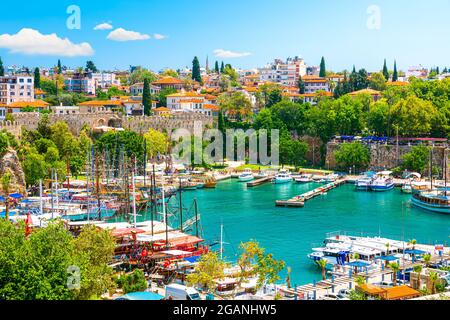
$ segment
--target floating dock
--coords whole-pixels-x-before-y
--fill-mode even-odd
[[[271,182],[271,180],[275,177],[273,176],[270,176],[266,177],[252,181],[247,183],[247,187],[254,187],[259,186],[266,183]]]
[[[336,181],[317,188],[313,190],[300,195],[295,197],[288,200],[276,200],[276,206],[287,207],[304,207],[306,201],[310,200],[319,196],[346,183],[346,179],[341,179]]]

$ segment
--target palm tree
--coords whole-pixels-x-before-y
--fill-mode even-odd
[[[413,239],[409,241],[410,242],[408,243],[412,245],[412,250],[415,250],[415,245],[417,244],[417,240],[415,239]],[[415,254],[413,252],[412,256],[414,262],[415,260]]]
[[[423,259],[427,268],[429,267],[431,260],[431,254],[425,254],[424,256],[423,254]]]
[[[429,275],[428,278],[430,282],[431,290],[431,294],[435,294],[436,292],[436,283],[438,279],[438,274],[436,272],[432,271],[428,273],[430,274]]]
[[[8,171],[7,173],[5,173],[1,179],[2,191],[4,199],[5,205],[5,220],[9,221],[9,198],[11,183],[11,175]]]
[[[289,290],[291,287],[291,280],[290,276],[291,272],[291,267],[289,267],[287,268],[287,272],[286,283]]]
[[[418,266],[414,266],[413,269],[414,272],[417,273],[418,277],[417,283],[417,287],[420,291],[421,285],[421,274],[423,270],[423,269],[422,265],[416,265]]]
[[[386,253],[385,255],[386,257],[389,256],[389,252],[390,244],[388,243],[385,244],[386,248]],[[389,262],[388,264],[388,260],[385,260],[385,266],[387,269]]]
[[[326,268],[328,264],[328,260],[324,259],[321,259],[316,262],[319,267],[321,268],[322,272],[322,276],[323,280],[326,280]]]
[[[390,263],[389,266],[392,270],[393,272],[393,281],[395,287],[397,284],[397,274],[400,269],[400,267],[398,263],[394,262],[395,263]]]
[[[355,279],[355,283],[360,287],[366,283],[366,279],[362,276],[357,276]]]

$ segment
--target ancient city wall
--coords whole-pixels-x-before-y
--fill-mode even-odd
[[[102,113],[55,114],[50,114],[50,123],[54,123],[58,121],[63,121],[68,124],[70,129],[74,134],[78,134],[85,124],[91,128],[105,126],[129,129],[138,132],[144,132],[151,128],[160,131],[170,132],[175,129],[182,128],[186,129],[192,132],[195,126],[202,127],[212,127],[214,124],[213,117],[199,114],[183,114],[168,116],[148,116],[127,117],[121,114],[110,112]],[[38,113],[18,113],[14,115],[15,121],[11,123],[7,121],[0,122],[0,130],[4,128],[18,137],[20,136],[22,127],[32,130],[36,130],[42,114]]]

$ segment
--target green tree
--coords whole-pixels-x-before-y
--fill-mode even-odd
[[[8,221],[9,219],[9,213],[10,201],[9,197],[10,193],[11,183],[12,178],[11,173],[7,172],[1,177],[1,182],[2,192],[4,200],[5,206],[5,220]]]
[[[143,135],[146,140],[146,143],[147,153],[150,158],[154,158],[158,155],[166,155],[168,151],[169,145],[169,140],[167,135],[163,133],[153,129],[149,129],[149,131]]]
[[[215,68],[214,69],[215,73],[219,74],[218,73],[220,72],[219,65],[218,61],[215,61]]]
[[[57,73],[60,74],[62,73],[62,67],[61,62],[58,58],[57,69]]]
[[[143,94],[142,101],[144,108],[144,114],[148,116],[151,115],[152,99],[151,100],[150,87],[149,81],[146,77],[144,80],[143,90]]]
[[[434,271],[430,271],[428,275],[429,285],[431,288],[431,295],[436,294],[436,285],[439,278],[439,277],[438,273]]]
[[[268,107],[269,108],[278,103],[282,100],[282,94],[281,89],[275,88],[269,92],[266,107]]]
[[[2,132],[0,132],[0,157],[1,157],[5,154],[8,149],[10,145],[8,136],[6,133]]]
[[[326,274],[326,268],[328,264],[328,260],[324,259],[319,259],[321,260],[316,261],[317,264],[320,269],[321,269],[322,273],[322,279],[325,280],[327,279]]]
[[[145,80],[143,79],[148,79],[149,83],[152,83],[157,80],[157,76],[152,72],[141,67],[137,67],[131,74],[129,79],[130,85],[132,85],[137,83],[141,83]]]
[[[123,289],[124,293],[141,292],[147,289],[148,284],[147,283],[143,271],[139,269],[135,269],[132,273],[124,275],[120,277],[118,282],[119,286]]]
[[[380,91],[384,91],[386,88],[386,83],[385,76],[381,73],[374,73],[371,75],[371,79],[369,83],[369,87],[374,90]]]
[[[41,84],[40,75],[40,70],[39,68],[35,68],[34,73],[34,87],[36,88],[40,88]]]
[[[252,106],[251,102],[244,93],[240,91],[236,91],[230,95],[226,93],[220,95],[218,99],[218,103],[222,111],[225,111],[229,117],[233,117],[237,121],[247,120],[252,114]]]
[[[397,286],[397,278],[398,272],[400,269],[400,267],[398,263],[394,262],[389,264],[389,268],[392,270],[393,274],[393,282],[394,286]]]
[[[398,81],[398,74],[396,60],[394,63],[394,69],[392,79],[393,83],[394,82]]]
[[[192,79],[200,83],[202,83],[201,73],[200,69],[200,65],[199,61],[197,57],[194,57],[192,64]]]
[[[320,68],[319,77],[323,77],[322,78],[326,77],[326,68],[325,59],[326,58],[322,57],[320,65]]]
[[[405,154],[402,159],[402,168],[405,170],[421,173],[424,173],[428,165],[429,159],[429,148],[423,145],[413,146],[410,152]]]
[[[423,269],[422,265],[418,265],[413,267],[413,271],[417,274],[417,289],[421,290],[421,276]]]
[[[384,99],[378,102],[371,104],[369,113],[368,114],[367,124],[369,131],[379,136],[386,136],[388,132],[388,124],[389,110],[389,106]]]
[[[158,96],[159,106],[167,106],[167,96],[173,94],[177,92],[177,90],[173,88],[165,88],[160,91]]]
[[[299,78],[298,84],[299,92],[300,94],[304,94],[305,92],[305,84],[301,76]]]
[[[93,61],[87,61],[85,69],[86,72],[90,72],[97,73],[98,71],[98,70]]]
[[[5,73],[4,70],[3,62],[0,56],[0,76],[4,76]]]
[[[358,142],[354,142],[352,143],[348,143],[342,144],[339,148],[335,153],[335,158],[338,165],[343,169],[347,169],[353,166],[358,170],[366,168],[370,161],[370,157],[369,150],[365,146]]]
[[[387,67],[386,60],[386,58],[384,61],[383,70],[382,72],[385,79],[385,81],[389,81],[390,76],[389,75],[389,71]]]
[[[216,285],[216,280],[224,279],[225,275],[224,271],[227,264],[221,260],[217,253],[213,252],[209,252],[202,256],[199,261],[193,273],[189,274],[186,279],[188,284],[192,286],[198,286],[209,292],[214,292]]]
[[[431,102],[420,99],[413,95],[411,95],[404,99],[399,100],[391,109],[391,114],[392,124],[398,126],[400,135],[402,136],[415,137],[428,136],[432,130],[433,124],[438,116],[438,113],[436,108]]]
[[[225,68],[224,66],[224,62],[222,61],[220,69],[220,73],[223,73]]]
[[[47,168],[44,156],[36,153],[32,153],[27,154],[25,159],[22,163],[22,165],[25,175],[27,185],[36,185],[39,181],[45,177],[47,172]]]

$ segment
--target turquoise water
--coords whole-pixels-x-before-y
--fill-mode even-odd
[[[450,232],[450,216],[435,214],[412,207],[409,203],[410,195],[403,195],[399,189],[382,193],[355,191],[353,185],[345,185],[331,191],[327,194],[307,202],[304,208],[276,208],[274,201],[278,199],[287,199],[317,187],[317,184],[302,185],[293,183],[282,185],[268,184],[254,188],[247,188],[246,185],[235,180],[229,180],[218,184],[216,189],[205,189],[183,193],[183,199],[186,206],[196,197],[201,218],[204,238],[208,241],[217,241],[220,236],[220,223],[224,224],[225,257],[233,261],[237,256],[239,244],[253,239],[259,242],[268,252],[273,253],[276,258],[284,260],[292,269],[291,282],[299,285],[321,279],[321,273],[306,255],[311,252],[311,248],[321,244],[327,233],[337,231],[348,231],[357,234],[361,232],[401,239],[403,234],[405,240],[416,239],[421,243],[448,243]]]

